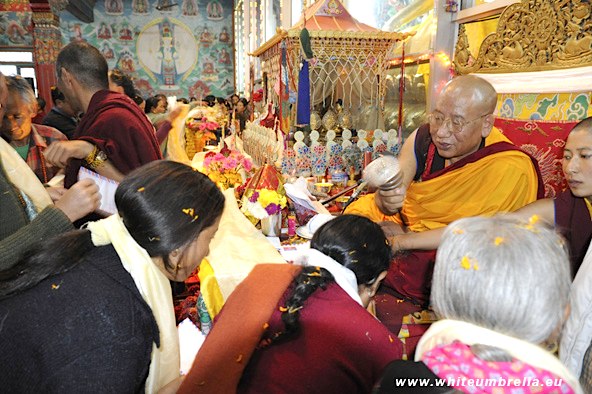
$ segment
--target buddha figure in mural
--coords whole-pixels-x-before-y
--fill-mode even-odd
[[[146,14],[148,13],[148,9],[149,3],[148,5],[148,0],[132,0],[132,9],[135,14]]]
[[[160,42],[161,44],[159,57],[161,58],[161,72],[164,86],[169,87],[176,86],[177,73],[176,62],[178,55],[175,46],[175,41],[172,28],[169,22],[166,20],[162,22],[161,31],[161,38]]]
[[[105,12],[110,15],[119,15],[123,13],[123,1],[121,0],[105,0]]]
[[[219,35],[219,41],[225,43],[229,43],[230,41],[230,37],[229,35],[226,27],[223,27]]]
[[[203,30],[200,36],[200,42],[203,44],[208,44],[212,43],[214,38],[213,37],[212,33],[209,30],[207,26],[204,26]]]
[[[196,3],[196,0],[183,0],[182,7],[182,14],[186,16],[196,16],[198,13],[198,7]]]
[[[222,48],[220,51],[219,58],[219,62],[222,64],[230,64],[231,62],[231,58],[230,54],[226,48]]]
[[[109,60],[114,58],[114,53],[113,49],[109,46],[108,42],[104,42],[102,47],[101,52],[106,59]]]
[[[112,36],[111,30],[109,26],[104,22],[101,22],[98,30],[97,37],[101,39],[110,39]]]
[[[211,20],[219,20],[223,19],[223,8],[219,1],[215,0],[213,0],[208,3],[207,8],[207,18]]]

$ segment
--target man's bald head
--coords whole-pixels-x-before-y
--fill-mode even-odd
[[[458,76],[447,83],[443,89],[441,94],[451,95],[460,97],[461,95],[465,96],[469,95],[472,103],[481,107],[482,113],[493,113],[495,110],[497,102],[497,93],[494,87],[489,82],[482,78],[471,75],[466,75],[464,76]]]
[[[488,82],[481,78],[473,76],[460,76],[450,81],[444,88],[436,101],[435,107],[430,117],[430,133],[432,140],[441,156],[453,163],[477,151],[486,137],[491,133],[495,117],[493,115],[497,101],[497,94],[494,88]]]

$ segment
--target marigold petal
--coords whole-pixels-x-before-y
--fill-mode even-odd
[[[463,269],[468,270],[471,268],[471,264],[470,260],[467,256],[463,256],[463,257],[461,260],[461,261],[460,265]]]

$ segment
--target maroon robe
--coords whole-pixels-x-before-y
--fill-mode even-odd
[[[331,283],[325,290],[319,289],[306,300],[300,314],[300,331],[296,336],[255,351],[243,374],[237,393],[336,393],[369,393],[382,374],[384,368],[389,362],[402,357],[402,346],[390,331],[335,283]],[[278,307],[285,304],[291,286],[285,293],[269,321],[269,335],[285,330]]]
[[[197,356],[178,393],[281,393],[339,393],[354,392],[369,393],[380,377],[385,366],[392,360],[401,357],[401,345],[385,327],[335,283],[329,283],[325,290],[319,288],[305,301],[300,313],[300,329],[294,336],[265,347],[257,346],[264,340],[285,329],[278,307],[283,306],[292,289],[294,277],[299,273],[300,267],[287,264],[261,264],[256,266],[246,279],[230,295]]]
[[[102,151],[106,153],[109,160],[119,171],[125,175],[137,167],[155,160],[162,159],[162,155],[154,134],[153,126],[139,107],[126,95],[106,90],[100,90],[93,95],[87,111],[76,129],[73,139],[83,140],[94,144]],[[85,163],[84,159],[71,159],[66,168],[65,187],[69,187],[77,181],[77,175],[80,168]]]
[[[572,278],[574,278],[584,258],[592,239],[592,220],[588,208],[584,199],[573,196],[570,190],[567,190],[558,195],[554,201],[555,211],[555,225],[568,242],[569,246]]]

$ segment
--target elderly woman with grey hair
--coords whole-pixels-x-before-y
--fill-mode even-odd
[[[42,183],[47,183],[60,169],[47,162],[43,154],[46,148],[54,141],[66,141],[67,137],[57,129],[47,126],[33,123],[33,119],[37,114],[37,100],[32,88],[26,80],[19,76],[6,77],[6,83],[8,90],[8,95],[4,117],[1,120],[0,131],[3,137],[27,163]]]
[[[527,223],[514,218],[500,216],[492,218],[479,217],[462,219],[454,222],[445,230],[436,258],[431,297],[432,307],[441,320],[433,324],[419,341],[414,362],[398,360],[388,365],[378,391],[392,393],[400,392],[445,393],[454,390],[473,393],[509,393],[518,390],[522,393],[582,393],[579,383],[556,357],[539,345],[557,336],[566,315],[570,285],[569,262],[564,242],[557,233],[537,223],[536,215]],[[411,387],[413,378],[426,378],[427,387]]]

